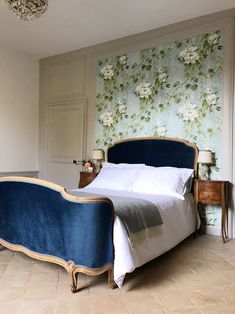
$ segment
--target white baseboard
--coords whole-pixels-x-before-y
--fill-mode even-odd
[[[15,172],[0,172],[0,176],[2,177],[9,176],[18,176],[29,177],[38,178],[39,171],[17,171]]]
[[[201,230],[202,232],[210,235],[221,236],[221,229],[219,228],[209,226],[203,225],[201,228]]]

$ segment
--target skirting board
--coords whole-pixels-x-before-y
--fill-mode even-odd
[[[202,232],[207,234],[217,236],[221,236],[221,229],[219,228],[217,228],[209,226],[202,226],[201,228]]]
[[[18,171],[16,172],[0,172],[0,176],[2,177],[11,176],[16,176],[29,177],[38,178],[39,171]]]

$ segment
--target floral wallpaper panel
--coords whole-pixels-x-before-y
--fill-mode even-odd
[[[211,149],[215,154],[215,164],[211,169],[211,178],[220,178],[222,109],[223,103],[222,95],[223,91],[223,32],[219,30],[212,33],[207,33],[187,39],[166,44],[98,61],[97,66],[96,136],[96,147],[105,149],[118,140],[131,137],[150,136],[165,136],[183,138],[191,142],[196,143],[199,149]],[[214,226],[219,223],[218,210],[214,207],[206,207],[203,217],[206,224]]]

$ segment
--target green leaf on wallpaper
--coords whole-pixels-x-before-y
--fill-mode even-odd
[[[175,44],[177,48],[180,48],[182,45],[183,44],[179,41],[175,41]]]
[[[180,94],[175,94],[174,97],[174,99],[177,104],[181,102],[181,99]]]
[[[210,68],[209,70],[208,68],[208,73],[213,74],[214,74],[216,70],[212,68]]]
[[[135,63],[130,67],[133,69],[137,67],[137,63]]]
[[[176,81],[173,85],[174,88],[178,87],[179,85],[180,87],[180,82],[178,81]]]
[[[196,84],[192,85],[191,84],[191,88],[193,91],[197,89],[198,87],[198,85]]]

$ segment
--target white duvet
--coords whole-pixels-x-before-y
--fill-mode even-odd
[[[172,196],[144,194],[106,189],[86,187],[80,190],[89,193],[93,193],[108,196],[126,196],[144,199],[148,200],[154,203],[158,208],[163,220],[163,224],[161,227],[157,226],[155,231],[156,236],[142,241],[139,245],[134,248],[130,245],[125,228],[121,220],[117,217],[115,217],[114,226],[114,246],[115,250],[114,269],[114,279],[117,285],[121,287],[123,283],[126,273],[130,273],[136,268],[157,257],[175,246],[189,235],[195,231],[195,214],[193,196],[189,193],[185,195],[185,200],[180,199]]]

